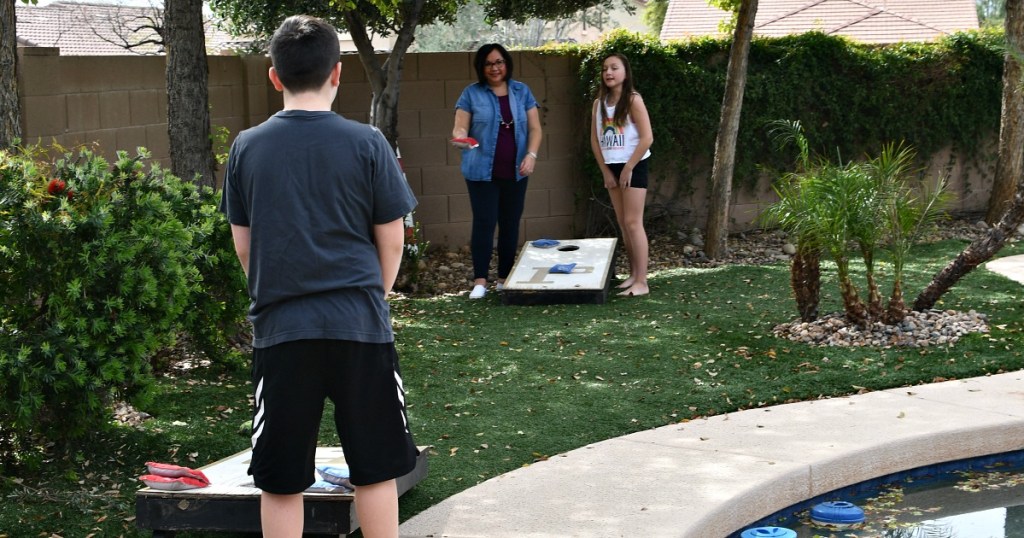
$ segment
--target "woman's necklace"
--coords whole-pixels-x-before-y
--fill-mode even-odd
[[[499,122],[501,127],[507,129],[512,129],[514,125],[514,117],[511,117],[506,121],[504,113],[499,103]],[[501,96],[507,98],[507,93],[506,96]]]

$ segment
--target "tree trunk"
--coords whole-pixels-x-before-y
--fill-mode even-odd
[[[1018,163],[1015,192],[1012,197],[1012,203],[1007,207],[996,225],[989,229],[986,235],[975,240],[951,262],[933,277],[932,281],[916,298],[913,305],[914,311],[921,311],[933,308],[942,295],[955,285],[961,278],[982,263],[992,258],[1002,247],[1024,221],[1024,175]],[[1008,43],[1018,46],[1024,41],[1024,9],[1022,5],[1023,0],[1006,0],[1006,38]],[[1004,91],[1003,96],[1004,102],[1001,122],[1009,122],[1017,127],[1024,121],[1024,110],[1005,104],[1008,94]],[[1021,150],[1020,143],[1014,148],[1003,147],[1001,134],[998,162],[1002,164],[1012,162],[1004,152],[1020,155]],[[1019,77],[1016,82],[1017,89],[1024,83]],[[1006,127],[1001,125],[1001,133],[1007,131]]]
[[[707,219],[705,253],[712,259],[719,259],[727,253],[727,245],[729,209],[735,160],[735,152],[745,84],[749,52],[758,0],[742,0],[727,70],[726,84],[717,137],[712,174],[712,186]]]
[[[212,145],[208,96],[208,67],[203,23],[202,0],[168,0],[165,5],[165,23],[166,69],[168,100],[168,130],[172,173],[185,180],[193,180],[200,185],[215,187],[216,179],[215,172],[216,168]]]
[[[1022,61],[1024,61],[1024,19],[1021,12],[1024,7],[1024,0],[1006,0],[1007,16],[1005,22],[1005,32],[1008,50],[1004,57],[1004,66],[1001,117],[998,156],[994,180],[985,220],[991,224],[997,223],[1015,194],[1017,180],[1024,171],[1024,87]]]
[[[809,322],[817,320],[820,298],[820,252],[816,249],[798,249],[792,258],[791,273],[791,284],[801,321]]]
[[[884,311],[881,296],[877,282],[875,278],[873,252],[868,249],[862,249],[861,254],[866,267],[866,282],[868,294],[867,307],[867,315],[869,320],[873,321],[881,319]]]
[[[996,226],[990,228],[986,234],[973,242],[934,277],[930,284],[916,298],[913,308],[916,312],[933,308],[936,302],[965,275],[981,264],[992,258],[1005,244],[1024,221],[1024,176],[1020,177],[1012,205]]]
[[[400,91],[400,82],[405,54],[413,42],[416,28],[419,23],[425,0],[415,0],[403,3],[402,25],[397,33],[396,40],[386,61],[382,65],[375,53],[371,39],[366,30],[366,24],[361,15],[354,10],[347,10],[344,15],[346,25],[356,47],[371,87],[372,94],[370,116],[370,124],[378,128],[393,147],[398,148],[398,103]]]
[[[17,50],[15,4],[16,0],[0,0],[0,149],[8,148],[22,137],[20,105],[18,93],[17,70]]]
[[[898,278],[894,283],[892,292],[889,301],[887,309],[884,315],[883,322],[888,325],[894,325],[902,322],[905,318],[907,312],[902,290],[901,282]]]
[[[868,324],[868,314],[863,302],[859,296],[859,293],[850,276],[848,268],[849,262],[845,260],[836,259],[837,271],[841,294],[844,306],[844,314],[847,321],[859,327],[866,327]]]

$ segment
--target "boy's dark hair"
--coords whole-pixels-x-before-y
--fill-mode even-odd
[[[478,50],[475,57],[474,64],[478,78],[479,84],[486,84],[485,65],[488,55],[494,50],[498,50],[504,60],[506,69],[504,81],[509,81],[513,75],[513,61],[511,55],[502,45],[495,43],[482,45]]]
[[[269,51],[273,66],[281,82],[290,92],[297,93],[319,89],[327,79],[340,58],[340,48],[337,33],[331,25],[318,18],[306,15],[296,15],[287,18],[274,33],[269,44]]]

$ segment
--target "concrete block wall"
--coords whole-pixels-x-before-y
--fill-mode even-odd
[[[55,48],[19,48],[19,85],[26,142],[64,145],[95,144],[102,154],[112,159],[116,150],[146,146],[158,162],[169,167],[164,56],[61,56]],[[460,152],[448,145],[454,116],[454,105],[465,86],[476,80],[471,53],[423,53],[405,55],[399,106],[399,146],[406,175],[420,203],[415,213],[427,240],[436,245],[456,248],[469,244],[471,213],[464,179],[460,172]],[[538,52],[513,52],[516,78],[528,84],[540,104],[544,136],[535,173],[531,176],[519,240],[580,237],[586,232],[586,223],[605,210],[590,203],[592,179],[583,177],[583,163],[593,158],[589,149],[589,107],[576,105],[577,65],[569,58]],[[264,120],[282,107],[282,98],[268,82],[269,59],[261,56],[210,56],[209,61],[209,92],[212,126],[227,128],[231,136]],[[653,155],[654,171],[648,195],[648,206],[673,216],[672,225],[685,229],[705,226],[713,147],[707,156],[688,166],[694,178],[667,177],[658,169],[659,155]],[[977,162],[964,163],[949,149],[932,157],[929,174],[948,173],[955,200],[952,210],[964,213],[982,212],[986,206],[995,161],[994,149]],[[372,91],[358,55],[343,55],[342,77],[334,110],[350,119],[367,122]],[[774,200],[768,177],[753,190],[734,188],[730,215],[732,231],[752,229],[762,207]]]
[[[461,153],[448,143],[453,125],[455,104],[465,87],[477,80],[470,53],[423,53],[407,55],[403,68],[399,106],[399,148],[407,177],[419,200],[416,216],[427,240],[435,244],[458,246],[468,244],[472,218],[465,181],[460,171]],[[528,52],[513,52],[514,76],[529,85],[539,103],[544,134],[535,173],[531,176],[521,230],[521,241],[545,237],[574,237],[576,208],[575,199],[579,179],[574,160],[579,157],[573,147],[578,141],[577,126],[587,117],[564,112],[573,106],[571,90],[575,82],[575,67],[567,59]],[[342,115],[365,122],[370,91],[358,56],[342,56],[342,84],[339,90],[336,108]]]
[[[19,86],[25,142],[47,144],[55,142],[67,148],[83,145],[91,146],[110,161],[118,149],[133,152],[139,146],[147,148],[155,161],[169,168],[169,156],[165,62],[163,56],[60,56],[58,48],[19,48]],[[211,56],[209,60],[209,94],[212,127],[222,126],[234,133],[266,118],[268,114],[266,75],[262,58]],[[246,83],[258,75],[261,79],[252,85]]]

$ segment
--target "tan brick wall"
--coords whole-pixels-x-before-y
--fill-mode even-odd
[[[127,56],[99,57],[60,56],[57,48],[19,49],[19,85],[23,109],[23,131],[29,143],[56,141],[66,146],[95,143],[109,159],[117,149],[132,151],[138,146],[147,147],[161,164],[169,167],[164,58]],[[475,81],[471,53],[424,53],[405,56],[399,110],[399,142],[405,173],[420,202],[416,215],[429,242],[457,248],[468,243],[472,218],[464,181],[459,170],[460,153],[448,144],[456,101],[465,86]],[[582,163],[593,158],[586,143],[589,126],[588,110],[576,108],[577,74],[572,59],[536,52],[513,52],[516,77],[530,86],[540,104],[544,136],[537,168],[530,181],[520,240],[578,237],[585,233],[588,220],[601,219],[600,210],[589,207],[590,180],[582,177]],[[264,57],[210,56],[209,61],[209,89],[212,125],[228,128],[232,135],[264,120],[282,107],[281,97],[266,80],[270,61]],[[656,155],[648,206],[674,218],[674,225],[682,229],[705,226],[711,155],[688,167],[694,175],[691,182],[659,175]],[[949,172],[956,197],[955,211],[981,212],[987,203],[994,156],[966,166],[947,150],[933,157],[932,170]],[[368,120],[371,91],[359,57],[345,54],[335,111],[362,123]],[[752,228],[760,208],[774,200],[767,179],[752,192],[734,188],[730,218],[734,232]]]

